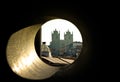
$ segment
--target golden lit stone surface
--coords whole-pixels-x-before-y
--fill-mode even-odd
[[[59,70],[59,67],[57,67],[51,66],[43,62],[38,56],[35,50],[35,46],[34,43],[36,34],[40,28],[41,25],[39,23],[38,25],[34,25],[29,27],[24,28],[16,32],[12,35],[11,36],[8,42],[7,49],[6,54],[7,52],[7,60],[9,65],[13,72],[14,72],[20,76],[27,79],[31,79],[36,80],[49,78],[50,77],[54,74]]]

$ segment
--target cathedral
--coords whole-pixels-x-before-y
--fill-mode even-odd
[[[64,38],[62,41],[60,38],[60,32],[59,32],[55,29],[51,35],[52,35],[52,41],[51,41],[49,46],[51,50],[53,56],[57,56],[65,54],[65,53],[68,49],[68,46],[73,43],[73,33],[71,33],[68,29],[68,31],[64,33]]]

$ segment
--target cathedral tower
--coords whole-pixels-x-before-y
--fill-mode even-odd
[[[65,46],[69,45],[69,44],[73,43],[73,33],[71,34],[69,30],[65,33],[67,34],[64,34]]]
[[[56,52],[52,54],[59,55],[59,50],[60,44],[59,46],[60,42],[60,33],[58,33],[58,32],[55,28],[55,30],[52,34],[52,39],[51,46],[53,49],[53,51]]]

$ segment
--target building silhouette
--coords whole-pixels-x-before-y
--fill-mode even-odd
[[[65,33],[64,34],[64,38],[62,41],[60,38],[60,32],[59,32],[55,29],[52,34],[52,41],[51,41],[49,46],[51,50],[53,56],[60,56],[66,53],[69,47],[68,46],[73,43],[73,32],[72,34],[69,30]]]

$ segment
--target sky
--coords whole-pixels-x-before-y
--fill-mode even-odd
[[[51,41],[53,31],[56,29],[59,33],[60,31],[60,39],[63,40],[64,38],[64,32],[65,34],[68,30],[72,33],[73,31],[73,41],[78,41],[82,42],[82,37],[80,32],[78,28],[72,23],[64,19],[52,19],[54,20],[47,21],[47,22],[43,24],[41,28],[42,28],[41,35],[42,33],[42,39],[41,40],[42,42],[46,42],[46,45],[49,45]]]

